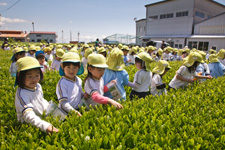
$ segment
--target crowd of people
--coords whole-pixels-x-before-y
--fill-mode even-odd
[[[159,95],[166,94],[168,90],[182,88],[192,83],[196,80],[203,82],[207,79],[216,78],[225,74],[225,49],[221,49],[218,53],[211,49],[208,54],[202,51],[195,49],[190,50],[187,46],[182,49],[173,48],[168,46],[162,49],[151,46],[143,47],[135,46],[131,47],[120,44],[116,45],[82,44],[83,45],[41,44],[36,45],[32,44],[27,45],[10,45],[8,44],[4,46],[4,50],[8,50],[12,49],[13,55],[10,70],[10,74],[15,77],[15,85],[19,85],[18,86],[15,98],[15,103],[18,121],[29,123],[39,128],[43,131],[49,133],[58,132],[58,129],[54,127],[49,123],[39,118],[47,108],[49,104],[44,98],[42,88],[39,82],[43,80],[45,72],[53,70],[58,72],[62,76],[55,88],[59,104],[59,108],[68,113],[73,112],[80,116],[83,115],[79,112],[80,106],[96,106],[102,104],[109,104],[114,106],[118,109],[124,109],[120,102],[122,99],[126,100],[126,92],[123,86],[130,86],[132,90],[129,96],[131,100],[135,97],[144,98],[149,95]],[[183,61],[182,65],[177,71],[173,78],[168,85],[163,82],[162,77],[171,69],[169,61]],[[138,71],[135,73],[133,82],[130,82],[128,73],[124,67],[129,65],[135,65]],[[120,99],[114,99],[113,95],[110,91],[109,83],[116,85],[121,96]],[[83,82],[77,75],[86,74],[86,77]],[[155,67],[151,72],[151,64],[153,61],[157,62]],[[84,91],[81,83],[84,82]]]

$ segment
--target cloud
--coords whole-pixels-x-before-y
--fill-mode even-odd
[[[8,4],[6,3],[0,3],[0,6],[6,6]]]
[[[0,22],[1,25],[9,24],[18,23],[29,23],[31,22],[23,19],[16,18],[12,19],[12,18],[1,17]]]
[[[74,22],[70,21],[68,22],[71,24]]]

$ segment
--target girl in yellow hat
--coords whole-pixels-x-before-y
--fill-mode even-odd
[[[50,47],[45,47],[44,50],[45,54],[45,58],[46,58],[48,62],[52,62],[53,61],[52,48]]]
[[[62,58],[62,62],[60,67],[59,74],[62,76],[57,85],[56,90],[57,97],[59,101],[59,105],[64,111],[68,112],[68,113],[72,111],[77,113],[80,117],[82,115],[76,110],[79,110],[79,106],[83,105],[82,100],[84,94],[82,91],[82,80],[78,77],[75,75],[81,75],[83,72],[84,71],[82,67],[81,68],[80,57],[77,53],[71,52],[67,52],[69,53],[65,53]]]
[[[108,66],[104,57],[100,54],[90,54],[88,57],[88,74],[86,78],[85,79],[85,86],[84,88],[86,93],[91,96],[85,102],[88,106],[90,105],[94,106],[100,104],[110,104],[114,106],[119,109],[123,108],[123,106],[119,103],[107,97],[103,96],[104,92],[108,92],[108,88],[106,84],[104,87],[104,81],[102,77],[104,73],[105,70]]]
[[[59,71],[59,70],[61,63],[62,58],[64,54],[64,53],[63,49],[57,49],[56,51],[55,58],[52,63],[51,65],[51,69],[54,70]]]
[[[179,69],[174,77],[169,84],[169,89],[174,88],[172,89],[182,88],[186,86],[190,83],[192,83],[194,82],[194,78],[199,79],[210,79],[213,77],[207,76],[203,76],[199,75],[196,73],[196,69],[199,64],[204,62],[201,55],[197,52],[191,52],[185,60],[183,64]]]
[[[84,72],[86,75],[87,71],[87,57],[94,52],[93,51],[91,48],[87,48],[85,51],[84,56],[82,59],[82,61],[84,68]]]
[[[136,56],[138,52],[137,53],[137,48],[136,47],[132,47],[129,53],[128,57],[130,60],[129,64],[133,64],[131,65],[135,64],[135,56]]]
[[[25,50],[21,49],[23,48],[18,47],[14,49],[14,53],[11,59],[12,61],[10,68],[10,71],[9,69],[11,76],[16,77],[17,70],[16,65],[16,63],[20,58],[25,57]]]
[[[219,62],[218,56],[215,54],[211,54],[209,57],[209,64],[208,64],[211,76],[217,78],[221,76],[224,76],[225,72],[225,66]]]
[[[43,112],[47,109],[49,105],[48,101],[43,98],[43,93],[41,85],[38,82],[43,79],[43,75],[41,70],[40,69],[41,67],[39,63],[35,58],[29,57],[24,57],[20,59],[19,59],[16,64],[18,67],[17,73],[16,83],[18,86],[16,93],[15,99],[15,103],[18,121],[23,122],[29,123],[39,128],[43,131],[49,133],[58,132],[58,130],[49,123],[41,119]]]
[[[152,62],[152,58],[151,57],[148,53],[144,52],[142,52],[138,54],[135,59],[135,63],[136,67],[138,70],[135,74],[134,78],[133,83],[130,83],[127,85],[131,85],[132,89],[131,94],[130,92],[130,97],[131,101],[136,95],[139,98],[144,98],[148,95],[150,94],[149,88],[151,84],[152,76],[152,74],[150,70],[150,63]]]
[[[35,45],[31,45],[28,49],[28,51],[27,56],[34,57],[35,57],[36,50],[36,46]]]
[[[156,66],[153,70],[152,72],[153,72],[152,80],[151,85],[151,93],[153,96],[156,95],[162,95],[164,92],[164,94],[168,93],[166,91],[166,87],[165,83],[163,83],[162,77],[169,71],[171,67],[170,67],[168,62],[164,60],[159,60]]]
[[[129,80],[129,76],[127,72],[124,68],[125,66],[123,58],[123,51],[118,48],[114,48],[109,55],[106,61],[106,64],[109,66],[105,70],[103,77],[102,77],[104,81],[104,85],[106,85],[113,80],[117,80],[117,85],[122,97],[122,99],[126,100],[126,92],[123,86],[127,85]],[[106,92],[105,91],[104,96],[111,98],[112,100],[113,98],[112,94],[108,91],[109,92]]]

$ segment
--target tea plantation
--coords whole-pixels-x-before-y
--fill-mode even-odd
[[[16,89],[14,86],[14,78],[9,75],[10,59],[13,52],[0,50],[0,126],[1,130],[0,137],[0,145],[1,149],[77,149],[81,150],[108,149],[225,149],[225,106],[224,102],[225,96],[225,77],[209,80],[201,84],[196,83],[185,89],[180,89],[176,91],[171,91],[165,96],[149,96],[145,99],[136,99],[132,101],[129,100],[122,102],[124,109],[118,110],[111,106],[103,106],[87,111],[83,107],[81,111],[83,116],[78,118],[76,114],[69,114],[65,121],[60,123],[58,119],[53,120],[50,116],[45,119],[50,122],[60,130],[58,134],[49,135],[30,125],[17,122],[15,106],[14,101]],[[42,86],[44,93],[44,98],[49,101],[53,100],[58,104],[55,92],[57,83],[60,78],[57,72],[49,72],[45,74]],[[175,74],[182,62],[170,62],[172,69],[164,76],[163,80],[168,84]],[[135,66],[128,66],[127,70],[130,76],[130,81],[132,81],[136,70]],[[132,88],[126,87],[128,97]],[[152,70],[155,64],[156,63],[152,63]],[[83,74],[80,78],[84,79]]]

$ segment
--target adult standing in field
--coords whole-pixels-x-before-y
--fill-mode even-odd
[[[164,40],[163,40],[161,45],[161,49],[167,48],[165,47],[168,45],[166,45]]]

